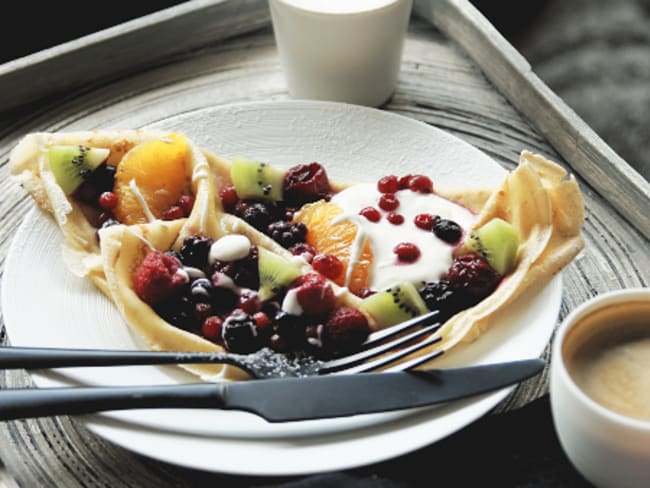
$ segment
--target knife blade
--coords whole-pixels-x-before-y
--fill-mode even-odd
[[[545,362],[540,359],[525,360],[468,367],[397,372],[368,373],[268,379],[237,382],[195,383],[176,385],[31,388],[0,390],[0,420],[8,420],[56,415],[95,413],[101,411],[146,408],[206,408],[244,410],[258,415],[271,422],[280,422],[339,417],[420,407],[456,400],[503,388],[533,376],[543,368]]]

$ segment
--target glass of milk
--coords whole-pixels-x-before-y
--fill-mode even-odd
[[[404,39],[412,7],[412,0],[269,0],[275,37],[283,69],[285,73],[290,94],[292,98],[336,101],[377,107],[387,101],[395,90],[402,54]]]

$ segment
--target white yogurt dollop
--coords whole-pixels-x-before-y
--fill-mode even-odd
[[[370,288],[381,290],[400,282],[408,281],[417,284],[440,279],[450,266],[454,245],[444,242],[429,231],[417,227],[414,222],[415,216],[424,213],[435,215],[454,221],[464,230],[471,228],[476,216],[468,209],[435,194],[427,194],[406,190],[400,190],[395,194],[400,203],[393,212],[401,214],[405,221],[399,225],[391,224],[386,218],[387,212],[381,209],[378,204],[381,194],[374,184],[360,184],[348,188],[334,196],[331,201],[341,207],[344,211],[333,223],[332,234],[336,234],[336,223],[346,220],[355,223],[359,228],[351,254],[350,271],[358,260],[365,241],[369,241],[373,254],[373,261],[370,273]],[[408,242],[417,245],[421,253],[419,258],[413,263],[400,262],[393,251],[394,247],[401,242]],[[359,210],[369,206],[380,210],[381,218],[379,222],[371,222],[359,214]]]
[[[209,253],[209,261],[211,265],[216,261],[223,261],[227,262],[234,261],[245,258],[249,254],[251,245],[250,241],[246,236],[238,234],[231,234],[220,238],[211,245]]]

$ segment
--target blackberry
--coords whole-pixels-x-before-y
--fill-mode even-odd
[[[162,303],[156,307],[156,312],[166,321],[182,329],[195,332],[199,324],[195,312],[195,305],[189,294],[189,290],[185,293],[181,293]]]
[[[257,351],[261,346],[261,339],[254,319],[249,315],[240,309],[235,309],[224,321],[222,325],[222,339],[227,349],[231,352],[243,354],[247,354]]]
[[[291,248],[294,244],[305,242],[307,231],[307,227],[301,222],[293,223],[281,220],[271,223],[267,228],[267,234],[277,242],[287,249]]]
[[[95,188],[98,193],[100,193],[113,190],[116,170],[116,167],[105,163],[103,163],[88,175],[87,181]]]
[[[190,236],[185,239],[179,253],[181,260],[184,265],[201,269],[205,269],[208,264],[208,257],[211,246],[213,242],[212,238],[195,235],[194,236]]]
[[[500,282],[501,278],[485,259],[477,254],[471,253],[455,258],[447,273],[447,280],[452,288],[462,291],[471,297],[474,302],[478,302],[493,292]]]
[[[283,310],[279,310],[274,317],[273,324],[274,331],[288,343],[292,349],[296,349],[303,346],[305,339],[305,332],[306,324],[303,317],[290,314]]]
[[[468,306],[471,306],[467,298],[461,290],[452,288],[449,282],[445,280],[430,282],[426,283],[423,288],[418,291],[430,311],[438,310],[440,314],[439,319],[442,323],[452,316]]]
[[[236,215],[258,230],[265,232],[268,226],[275,218],[275,210],[271,203],[258,202],[246,200],[242,200],[235,205],[234,212]]]
[[[438,219],[434,224],[432,229],[434,234],[440,239],[450,244],[455,243],[459,241],[462,235],[462,229],[459,224],[451,220],[445,219]]]

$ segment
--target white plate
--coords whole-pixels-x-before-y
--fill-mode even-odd
[[[271,424],[249,413],[169,409],[113,412],[83,417],[87,426],[97,434],[138,453],[187,467],[234,474],[263,475],[295,475],[355,467],[388,459],[433,443],[482,416],[506,396],[510,389],[432,408],[325,420]],[[501,167],[479,150],[444,132],[414,120],[372,109],[335,103],[284,101],[214,107],[170,117],[153,125],[157,128],[184,131],[201,145],[228,158],[240,154],[284,166],[316,160],[324,164],[332,178],[372,181],[386,174],[425,173],[434,177],[434,185],[486,186],[499,184],[505,173]],[[2,292],[3,310],[9,339],[14,346],[137,348],[137,342],[111,303],[89,283],[68,273],[61,259],[61,237],[51,219],[35,208],[21,226],[7,255]],[[441,366],[513,360],[539,356],[551,337],[560,307],[562,284],[559,276],[544,289],[521,298],[506,317],[495,317],[494,327],[473,344],[461,347],[439,361]],[[69,368],[33,374],[37,386],[54,386],[70,384],[157,384],[194,380],[174,367]]]

